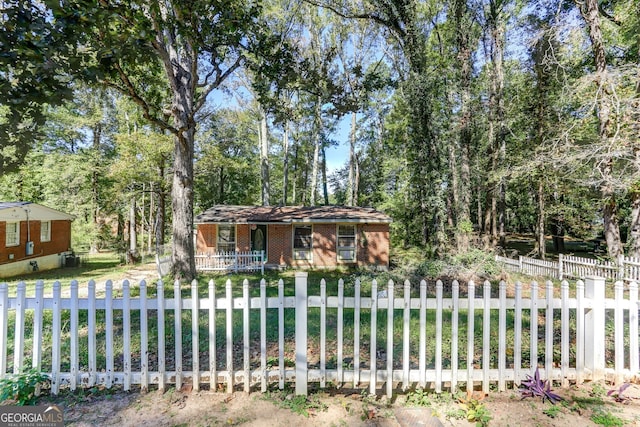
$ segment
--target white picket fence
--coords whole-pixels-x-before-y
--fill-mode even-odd
[[[195,255],[196,271],[232,271],[236,272],[245,271],[259,271],[264,274],[265,255],[265,251],[258,251],[238,252],[235,251],[231,252],[221,252],[198,254]]]
[[[367,284],[368,295],[362,295],[362,282],[347,285],[340,279],[336,295],[327,295],[327,284],[321,281],[318,295],[308,295],[309,284],[305,272],[297,272],[293,296],[286,296],[282,279],[269,297],[265,280],[257,286],[242,282],[242,296],[236,296],[230,279],[221,290],[210,280],[205,297],[201,295],[196,281],[186,288],[174,282],[172,298],[165,297],[165,284],[131,286],[126,280],[119,287],[107,280],[103,289],[91,281],[79,291],[77,280],[64,288],[56,281],[46,297],[42,280],[32,290],[21,283],[9,294],[8,284],[0,284],[0,377],[32,367],[49,374],[53,394],[67,388],[121,385],[127,391],[135,384],[146,390],[152,384],[163,390],[171,383],[178,389],[188,382],[196,392],[205,383],[213,390],[258,389],[266,391],[269,385],[295,381],[296,394],[307,394],[308,383],[351,385],[392,395],[395,386],[431,386],[437,393],[445,388],[456,390],[462,382],[469,391],[478,383],[486,393],[492,383],[501,391],[511,384],[517,384],[539,366],[543,377],[556,381],[558,385],[608,378],[619,382],[640,374],[638,334],[638,285],[633,281],[626,291],[621,281],[615,284],[615,298],[605,298],[605,279],[589,278],[571,288],[565,280],[558,288],[549,281],[540,289],[537,283],[493,286],[488,282],[478,287],[472,282],[462,286],[456,281],[446,286],[440,281],[428,286],[423,280],[415,290],[408,281],[396,287],[392,281],[380,289],[375,280]],[[286,360],[295,360],[295,366],[287,366]]]
[[[518,272],[533,276],[556,278],[560,280],[566,278],[583,279],[588,276],[597,276],[612,280],[640,281],[640,258],[620,256],[616,262],[570,256],[559,254],[558,261],[549,261],[519,256],[518,259],[496,256],[496,261],[509,271]]]

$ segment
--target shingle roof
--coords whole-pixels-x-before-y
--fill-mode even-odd
[[[4,202],[0,201],[0,210],[23,206],[31,204],[31,202],[24,202],[20,201],[16,202]]]
[[[358,207],[336,206],[331,205],[310,207],[298,206],[285,206],[281,207],[271,206],[266,207],[258,206],[216,205],[195,217],[195,224],[206,223],[335,223],[339,222],[374,223],[391,223],[391,218],[385,214],[372,208],[366,207]]]
[[[73,220],[75,217],[64,212],[35,203],[22,201],[8,202],[0,201],[0,221],[4,221],[29,220],[27,219],[44,221],[53,220]]]

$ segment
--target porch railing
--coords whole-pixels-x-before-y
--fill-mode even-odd
[[[250,251],[246,252],[220,252],[199,254],[195,255],[196,271],[232,271],[236,272],[245,271],[260,271],[262,275],[264,272],[264,266],[266,259],[264,251]]]

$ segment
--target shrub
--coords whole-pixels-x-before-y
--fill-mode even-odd
[[[34,369],[18,374],[8,376],[0,381],[0,401],[5,402],[9,401],[17,405],[21,406],[34,404],[39,394],[41,387],[49,381],[49,377],[45,374]]]

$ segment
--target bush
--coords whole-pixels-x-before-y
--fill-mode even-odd
[[[35,404],[41,388],[45,384],[49,381],[49,377],[45,374],[34,369],[18,374],[8,376],[0,381],[0,401],[5,402],[10,402],[20,406]]]

